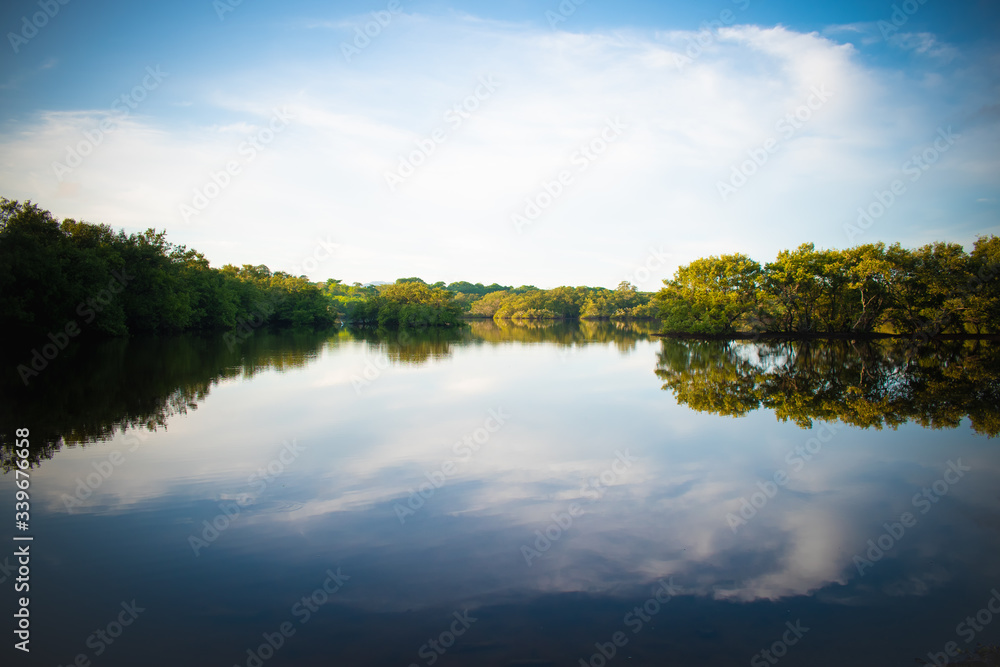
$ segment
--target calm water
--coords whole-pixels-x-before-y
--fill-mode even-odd
[[[952,343],[914,350],[903,344],[766,345],[660,341],[644,329],[589,324],[538,328],[498,327],[489,321],[460,332],[412,334],[258,335],[234,350],[219,339],[180,338],[113,341],[58,358],[29,391],[8,390],[1,415],[7,445],[14,426],[32,429],[31,659],[35,664],[152,665],[581,665],[913,665],[916,657],[1000,639],[1000,570],[1000,445],[997,440],[1000,366],[996,344]],[[13,612],[13,546],[3,549],[5,619]],[[14,478],[0,477],[1,502],[13,506]]]

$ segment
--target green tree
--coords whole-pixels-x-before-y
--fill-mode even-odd
[[[672,280],[665,282],[665,287],[657,294],[657,301],[666,330],[706,334],[733,333],[756,311],[761,270],[759,263],[742,254],[734,254],[695,260],[690,264],[678,268]]]
[[[969,278],[965,286],[968,294],[966,317],[970,329],[977,333],[1000,333],[1000,237],[992,236],[977,239],[970,257],[968,274]]]
[[[503,300],[508,296],[508,292],[504,291],[494,291],[486,295],[471,305],[470,314],[479,317],[493,318],[499,309]]]

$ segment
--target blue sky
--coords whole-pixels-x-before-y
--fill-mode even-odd
[[[16,2],[0,8],[5,43],[0,47],[0,196],[32,200],[56,214],[135,230],[166,229],[170,240],[203,251],[214,265],[249,263],[353,283],[415,275],[431,280],[614,286],[625,278],[651,291],[680,264],[708,254],[744,252],[762,261],[803,242],[838,248],[876,240],[913,247],[940,239],[970,245],[978,235],[1000,233],[1000,80],[1000,3],[983,0],[813,3],[748,0],[709,2],[343,2],[183,1],[174,4],[54,1]]]

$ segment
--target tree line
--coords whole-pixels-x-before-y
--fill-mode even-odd
[[[634,286],[623,282],[618,288],[562,287],[546,290],[529,285],[519,287],[465,282],[429,284],[419,278],[399,278],[394,284],[348,285],[335,278],[319,283],[260,265],[211,267],[202,253],[167,241],[165,232],[152,229],[130,235],[107,226],[67,219],[60,222],[33,203],[0,199],[0,324],[21,339],[55,345],[80,335],[126,336],[132,334],[228,331],[241,340],[260,327],[328,328],[339,321],[357,326],[408,327],[455,326],[472,317],[515,320],[620,319],[655,318],[656,312],[651,293],[638,292]]]
[[[400,278],[394,284],[378,285],[344,285],[340,280],[329,279],[321,288],[334,304],[342,320],[349,323],[389,325],[398,324],[453,324],[465,319],[486,319],[527,321],[548,320],[601,319],[618,320],[656,319],[657,315],[652,293],[640,292],[628,282],[623,282],[614,290],[601,287],[561,287],[542,289],[529,285],[517,287],[463,282],[429,284],[419,278]]]
[[[996,333],[1000,324],[1000,237],[978,238],[970,254],[955,243],[931,243],[913,251],[877,242],[843,250],[816,250],[812,243],[783,251],[765,266],[741,253],[703,258],[681,267],[658,293],[642,292],[626,281],[616,288],[563,286],[552,289],[463,282],[429,284],[416,276],[381,285],[346,284],[334,278],[319,283],[260,265],[211,267],[201,252],[168,242],[165,233],[152,229],[129,235],[108,226],[67,219],[60,222],[35,205],[0,198],[0,325],[27,338],[69,338],[85,332],[111,336],[189,331],[241,331],[243,336],[262,326],[326,329],[339,321],[357,326],[406,327],[456,326],[469,319],[531,321],[603,319],[621,321],[661,319],[665,332],[698,335],[840,333]]]
[[[985,334],[1000,331],[1000,237],[980,237],[969,254],[960,244],[935,242],[910,251],[898,245],[868,244],[842,250],[816,250],[813,244],[803,244],[793,251],[783,250],[774,261],[763,265],[743,254],[704,257],[679,268],[655,297],[666,332],[699,334],[778,333],[790,334],[846,332],[871,333]]]
[[[66,220],[60,222],[35,205],[0,198],[0,323],[8,333],[36,339],[54,333],[58,337],[97,333],[117,337],[131,334],[222,330],[269,325],[311,327],[327,327],[336,321],[335,313],[318,287],[306,279],[252,265],[212,268],[200,252],[167,242],[165,233],[152,230],[127,235],[106,225]]]

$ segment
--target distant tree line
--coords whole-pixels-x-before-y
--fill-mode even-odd
[[[519,287],[465,282],[429,284],[419,278],[401,278],[394,284],[348,286],[335,278],[319,283],[260,265],[211,267],[202,253],[166,241],[166,233],[152,229],[130,235],[107,226],[67,219],[60,222],[33,203],[0,199],[0,321],[8,331],[50,347],[83,334],[111,336],[150,333],[230,331],[235,343],[263,326],[325,328],[341,321],[358,326],[405,327],[456,326],[469,317],[523,320],[655,318],[656,312],[651,293],[642,293],[626,282],[617,288],[563,287],[547,290],[528,285]]]
[[[662,318],[664,331],[696,335],[756,333],[996,333],[1000,327],[1000,237],[980,237],[969,254],[959,244],[933,243],[914,250],[877,243],[841,250],[818,250],[810,243],[782,253],[765,266],[742,254],[705,257],[680,268],[658,293],[641,292],[627,281],[615,288],[562,286],[551,289],[462,282],[428,284],[418,277],[400,278],[394,284],[347,285],[335,278],[319,283],[260,265],[212,267],[200,252],[167,242],[164,233],[153,230],[127,235],[108,226],[66,219],[60,223],[34,204],[0,199],[0,324],[27,337],[75,336],[84,331],[112,336],[183,331],[241,331],[243,336],[262,326],[325,328],[339,321],[359,326],[404,327],[454,326],[469,318],[523,321],[607,319],[621,321]]]
[[[617,320],[654,319],[658,316],[652,293],[639,292],[633,285],[623,281],[616,289],[585,287],[560,287],[546,290],[530,285],[515,288],[494,283],[487,286],[465,282],[429,284],[419,278],[400,278],[393,284],[364,286],[359,283],[349,286],[336,279],[328,279],[321,289],[333,302],[342,321],[355,324],[402,325],[449,325],[458,323],[464,318],[511,320],[550,320],[605,319]]]
[[[816,250],[813,244],[803,244],[793,251],[786,250],[764,266],[742,254],[706,257],[679,268],[655,298],[666,332],[700,334],[724,334],[766,332],[793,334],[843,332],[870,333],[996,333],[1000,328],[1000,238],[991,236],[977,239],[971,254],[955,243],[932,243],[915,250],[880,243],[863,245],[843,250]]]

